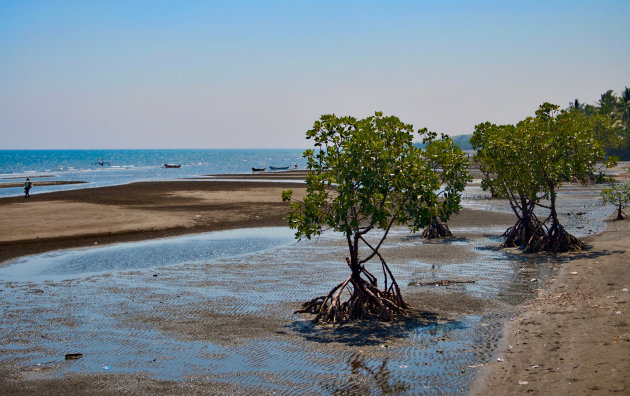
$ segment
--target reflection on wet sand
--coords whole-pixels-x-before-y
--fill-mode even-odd
[[[223,240],[235,247],[253,247],[216,255],[200,256],[200,252],[221,251],[207,239],[175,241],[162,252],[137,244],[107,252],[96,249],[53,253],[45,257],[47,264],[40,266],[35,258],[21,260],[23,278],[0,274],[0,291],[3,301],[0,322],[0,363],[21,366],[22,372],[52,383],[78,374],[145,375],[144,381],[193,381],[202,389],[209,384],[223,383],[234,393],[293,391],[306,394],[337,393],[458,393],[469,386],[478,367],[489,361],[496,352],[503,320],[516,312],[516,306],[534,293],[554,272],[557,262],[543,255],[523,257],[519,252],[497,249],[499,232],[505,223],[458,226],[456,238],[431,244],[413,237],[405,230],[395,230],[389,239],[388,256],[404,295],[417,310],[409,319],[387,323],[360,323],[343,327],[314,326],[306,317],[291,314],[301,303],[324,291],[346,274],[342,264],[346,248],[342,237],[327,233],[316,241],[290,242],[283,237],[258,245],[251,234]],[[476,282],[446,286],[404,286],[416,280],[430,281],[441,279],[472,279]],[[130,267],[73,273],[68,269],[121,261],[135,264]],[[83,353],[83,357],[70,363],[63,360],[66,353]],[[46,274],[46,268],[61,270]]]

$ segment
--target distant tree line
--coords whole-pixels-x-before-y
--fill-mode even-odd
[[[610,139],[602,142],[608,155],[617,156],[625,160],[630,159],[630,88],[626,87],[618,97],[611,89],[602,94],[598,102],[593,105],[581,103],[577,98],[570,104],[569,108],[579,111],[588,116],[605,116],[610,120],[616,134]]]
[[[577,110],[587,116],[604,116],[610,119],[612,125],[616,134],[607,136],[608,141],[603,141],[605,151],[608,156],[616,156],[624,160],[630,160],[630,88],[626,87],[618,97],[613,90],[609,90],[602,94],[596,104],[585,104],[576,99],[569,104],[568,108]],[[473,134],[464,134],[451,137],[452,141],[462,150],[473,150],[470,140]]]

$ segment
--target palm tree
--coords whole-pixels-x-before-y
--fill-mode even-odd
[[[630,88],[626,86],[623,92],[622,91],[621,99],[619,102],[621,109],[621,119],[624,124],[626,128],[630,127]]]
[[[569,108],[578,110],[583,111],[584,111],[585,107],[585,104],[582,103],[576,98],[574,101],[569,104]]]
[[[605,114],[614,115],[616,109],[619,101],[619,99],[611,89],[602,94],[599,101],[600,113]]]

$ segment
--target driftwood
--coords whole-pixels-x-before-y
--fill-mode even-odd
[[[456,280],[442,279],[444,280],[440,280],[431,282],[424,282],[420,281],[412,282],[408,285],[411,286],[449,286],[455,284],[459,284],[474,283],[477,281],[473,280]]]

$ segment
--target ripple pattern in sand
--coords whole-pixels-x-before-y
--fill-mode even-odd
[[[458,285],[443,293],[455,292],[482,301],[493,299],[503,300],[504,305],[490,310],[474,309],[451,316],[430,312],[414,321],[389,324],[361,324],[357,327],[323,328],[312,325],[306,318],[292,313],[304,301],[324,293],[347,276],[345,242],[339,235],[325,234],[316,241],[281,243],[274,249],[265,249],[235,256],[190,260],[164,266],[142,265],[133,270],[103,273],[67,280],[27,282],[1,281],[0,294],[3,302],[0,313],[0,360],[14,360],[33,378],[86,372],[117,373],[144,373],[159,379],[225,382],[246,393],[256,388],[263,393],[302,394],[458,394],[469,385],[476,367],[489,361],[496,350],[502,319],[538,285],[533,285],[532,277],[542,282],[553,266],[546,262],[529,262],[496,249],[497,241],[477,229],[469,236],[440,243],[439,249],[453,248],[461,253],[455,259],[437,265],[422,260],[423,249],[435,249],[431,244],[414,238],[406,230],[397,230],[390,235],[388,248],[393,258],[390,263],[404,292],[410,294],[427,291],[411,285],[414,281],[444,278],[476,279],[474,284]],[[83,358],[76,360],[64,360],[64,353],[83,352]]]

